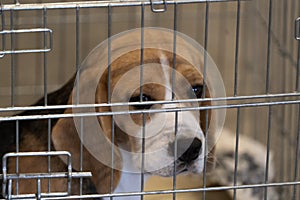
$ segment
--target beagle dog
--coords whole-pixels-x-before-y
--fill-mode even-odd
[[[214,168],[214,145],[219,125],[224,122],[224,112],[219,115],[213,110],[205,109],[213,104],[209,97],[225,96],[224,87],[220,81],[220,76],[214,67],[210,67],[210,60],[207,54],[207,70],[205,70],[203,52],[187,36],[164,29],[144,28],[125,32],[113,37],[97,46],[86,58],[77,74],[67,84],[57,91],[48,95],[49,105],[68,104],[73,106],[63,110],[27,111],[19,115],[64,114],[68,117],[49,120],[38,120],[20,121],[18,125],[20,138],[19,151],[47,151],[50,145],[52,151],[69,151],[72,156],[72,166],[74,171],[88,171],[92,172],[92,177],[83,182],[72,180],[72,194],[78,194],[81,185],[81,194],[100,193],[98,194],[115,194],[114,199],[140,199],[140,195],[132,196],[117,196],[117,193],[130,192],[141,192],[143,183],[148,176],[155,175],[167,177],[185,173],[192,173],[199,174]],[[50,162],[51,171],[65,171],[67,160],[62,155],[50,159],[34,157],[19,158],[17,167],[14,158],[9,163],[9,167],[12,171],[18,167],[18,173],[46,172]],[[7,136],[7,142],[2,144],[1,154],[14,150],[16,123],[12,122],[0,122],[1,133]],[[42,180],[41,190],[46,193],[51,185],[51,191],[64,191],[67,180],[63,179]],[[36,193],[36,186],[33,180],[23,180],[18,182],[18,193]],[[34,105],[43,105],[43,100]],[[47,134],[50,128],[51,135]],[[196,100],[202,98],[207,100]]]

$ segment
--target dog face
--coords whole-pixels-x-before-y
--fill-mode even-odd
[[[206,62],[206,76],[201,75],[204,69],[203,52],[199,46],[190,43],[190,39],[177,33],[176,46],[176,53],[173,52],[173,33],[162,29],[145,28],[143,32],[144,38],[142,43],[141,33],[139,29],[123,33],[97,46],[84,61],[76,79],[75,85],[69,99],[69,104],[96,104],[101,106],[94,107],[66,109],[64,114],[75,113],[85,117],[64,118],[59,119],[52,132],[52,140],[56,150],[66,150],[72,153],[73,167],[78,170],[82,169],[93,172],[93,181],[99,193],[111,192],[111,185],[102,183],[108,183],[113,179],[109,176],[114,168],[113,188],[117,186],[122,171],[129,172],[145,173],[163,176],[172,176],[176,174],[188,172],[193,173],[201,173],[206,165],[206,172],[214,167],[214,156],[215,133],[224,123],[225,113],[216,114],[215,110],[202,110],[198,108],[211,105],[212,101],[189,101],[189,99],[216,97],[225,97],[225,92],[223,82],[216,67],[208,56]]]
[[[112,63],[110,72],[112,77],[108,80],[108,72],[106,72],[100,81],[96,96],[97,103],[103,103],[107,101],[106,96],[107,94],[106,89],[110,85],[112,93],[110,97],[112,102],[144,102],[140,105],[131,105],[125,108],[125,110],[134,111],[147,111],[143,114],[119,115],[114,116],[114,120],[120,133],[116,133],[117,145],[131,154],[134,164],[135,170],[145,172],[162,176],[171,176],[175,174],[186,172],[201,173],[204,166],[204,156],[207,151],[205,137],[206,126],[209,125],[210,111],[180,111],[184,108],[193,108],[209,104],[209,102],[199,103],[179,103],[157,104],[156,101],[165,101],[191,99],[209,97],[209,92],[206,88],[200,71],[178,55],[176,58],[176,65],[173,64],[174,60],[173,54],[166,51],[154,49],[144,49],[144,55],[143,66],[139,66],[140,58],[140,50],[133,51],[121,56]],[[150,110],[158,110],[160,109],[179,109],[178,112],[146,112]],[[119,106],[110,108],[114,112],[124,111],[124,106]],[[99,117],[99,121],[103,124],[110,120],[104,119],[108,117]],[[144,163],[141,167],[142,159]],[[133,169],[125,169],[132,171]]]

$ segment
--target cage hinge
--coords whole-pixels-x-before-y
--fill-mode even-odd
[[[167,0],[150,0],[151,4],[151,8],[152,12],[158,13],[165,12],[167,9]]]
[[[298,17],[295,22],[295,38],[296,40],[300,40],[300,17]]]
[[[36,199],[41,199],[47,197],[56,197],[56,198],[68,196],[71,194],[71,182],[73,178],[87,178],[93,175],[89,172],[72,172],[72,163],[71,154],[66,151],[51,151],[49,152],[31,152],[9,153],[5,154],[2,159],[2,174],[0,177],[2,180],[2,194],[5,199],[29,199],[27,198]],[[19,164],[20,159],[24,159],[23,163],[26,162],[30,162],[29,157],[41,157],[41,159],[48,159],[48,171],[44,173],[42,172],[30,172],[22,173],[22,168]],[[67,159],[67,170],[64,172],[51,172],[51,164],[50,160],[55,156],[58,156]],[[22,184],[28,184],[27,180],[35,180],[36,184],[36,189],[35,193],[19,194],[18,189]],[[51,191],[51,179],[66,179],[67,184],[64,191]],[[9,162],[16,162],[16,166],[20,166],[16,169],[8,169],[8,159],[14,159]],[[48,191],[42,191],[42,181],[45,181],[44,184],[48,183]],[[41,166],[42,169],[46,166]],[[23,182],[19,182],[22,180]]]
[[[32,53],[43,53],[48,52],[52,50],[53,42],[52,30],[47,28],[31,28],[33,29],[28,29],[8,30],[2,30],[1,29],[0,34],[2,41],[2,46],[0,49],[0,58],[4,57],[7,54],[11,54]],[[44,37],[42,44],[36,44],[37,47],[30,47],[31,43],[27,42],[26,43],[27,47],[25,47],[15,46],[13,41],[11,41],[16,39],[14,38],[20,37],[21,33],[25,37],[26,37],[30,38],[30,34],[32,35],[31,37],[36,38],[38,37],[38,34],[42,34],[42,37]],[[7,41],[7,36],[9,36],[11,45],[6,45]],[[10,46],[10,49],[7,49],[7,46]]]

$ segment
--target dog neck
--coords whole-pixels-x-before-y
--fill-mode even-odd
[[[146,180],[148,179],[149,175],[140,173],[132,172],[128,172],[128,168],[132,170],[137,171],[135,166],[134,167],[133,162],[129,154],[122,151],[121,152],[122,158],[124,162],[123,161],[124,164],[122,172],[119,183],[117,187],[114,191],[114,194],[123,193],[134,193],[143,191],[143,190],[142,186],[145,185]],[[136,196],[125,196],[113,197],[112,199],[115,200],[140,200],[142,196],[138,195]],[[105,197],[107,198],[103,198],[103,200],[110,200],[111,198],[109,197]],[[142,183],[143,180],[143,185]]]

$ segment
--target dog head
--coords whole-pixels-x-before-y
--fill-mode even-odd
[[[69,104],[97,104],[96,107],[66,109],[66,113],[74,112],[84,117],[87,112],[92,114],[83,118],[77,117],[60,119],[52,131],[52,138],[55,148],[59,150],[67,150],[71,152],[74,158],[74,168],[80,168],[79,161],[83,160],[85,167],[93,172],[94,183],[102,178],[96,175],[103,168],[114,168],[121,171],[140,172],[164,176],[172,176],[183,172],[202,173],[204,166],[208,171],[214,164],[214,145],[216,126],[212,125],[215,120],[212,110],[199,109],[212,104],[211,100],[201,101],[196,99],[207,98],[215,95],[214,84],[210,84],[210,69],[204,75],[203,52],[201,53],[182,36],[178,35],[176,42],[177,48],[175,53],[173,46],[173,33],[165,30],[144,29],[142,41],[139,29],[112,39],[94,49],[83,63],[83,67],[78,74],[77,81],[69,100]],[[83,157],[80,157],[79,144],[83,143]],[[205,166],[205,157],[207,161]]]
[[[205,133],[210,123],[210,111],[206,110],[199,112],[199,110],[193,111],[182,111],[186,108],[195,108],[210,105],[209,101],[198,103],[194,103],[186,102],[176,103],[176,100],[184,100],[209,97],[209,92],[206,87],[201,72],[180,56],[176,56],[176,61],[172,52],[151,48],[143,49],[143,64],[140,66],[141,54],[141,50],[135,50],[127,53],[119,57],[111,64],[110,73],[110,80],[108,80],[108,71],[106,71],[100,80],[96,95],[97,103],[103,103],[107,102],[107,89],[110,85],[112,93],[110,99],[113,103],[124,102],[130,102],[129,106],[116,106],[109,108],[115,113],[126,111],[132,112],[129,114],[114,115],[114,122],[117,126],[117,130],[121,130],[115,135],[119,146],[124,150],[123,153],[129,153],[133,160],[134,166],[137,171],[141,171],[141,164],[144,159],[144,172],[165,176],[171,176],[175,173],[180,173],[186,171],[199,173],[203,170],[205,153],[207,152],[205,138]],[[105,117],[100,117],[100,122],[112,120],[105,120]],[[175,161],[176,167],[172,166]],[[121,136],[127,136],[122,138],[117,138]],[[213,163],[211,159],[208,163]],[[128,168],[124,170],[134,170]],[[168,111],[163,112],[158,110]],[[174,66],[174,59],[176,63]]]

